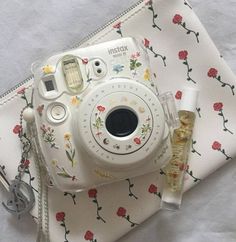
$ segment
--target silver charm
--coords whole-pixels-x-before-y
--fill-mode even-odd
[[[33,207],[35,203],[35,198],[33,190],[30,185],[21,180],[17,178],[10,183],[7,178],[6,179],[5,173],[1,168],[0,171],[0,180],[4,186],[8,191],[10,195],[10,198],[8,199],[6,205],[3,201],[2,204],[7,211],[17,216],[19,220],[21,215],[23,215],[29,212]]]

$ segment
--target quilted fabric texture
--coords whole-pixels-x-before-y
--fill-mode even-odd
[[[156,77],[160,92],[172,91],[175,95],[177,105],[181,98],[181,91],[184,86],[198,87],[200,91],[199,103],[196,111],[197,117],[190,156],[189,167],[186,167],[186,176],[185,189],[188,189],[235,156],[234,146],[235,142],[236,122],[235,123],[236,111],[232,104],[235,100],[235,77],[222,58],[188,3],[180,0],[166,1],[144,1],[123,16],[107,26],[93,37],[83,43],[82,46],[90,45],[124,36],[132,36],[141,38],[150,56],[153,73]],[[63,193],[50,188],[49,192],[50,232],[51,241],[100,241],[105,242],[114,241],[147,218],[159,209],[161,193],[161,176],[165,175],[161,172],[126,180],[115,184],[101,187],[77,194]],[[15,113],[19,113],[25,102],[21,97],[25,94],[17,90],[14,94],[10,94],[1,100],[1,110],[9,113],[0,122],[5,124],[6,128],[2,136],[7,138],[3,145],[4,151],[9,145],[19,147],[19,143],[14,127],[19,124],[15,117]],[[31,181],[30,178],[36,177],[32,160],[29,165],[29,172],[25,179],[37,190],[37,179]],[[25,97],[30,99],[32,79],[26,84]],[[14,161],[20,156],[20,149],[18,148],[14,154],[10,154]],[[13,177],[15,170],[6,164],[8,174]],[[0,160],[9,160],[9,154],[3,152]],[[37,217],[37,205],[32,214]]]

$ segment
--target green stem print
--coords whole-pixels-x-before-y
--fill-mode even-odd
[[[192,141],[192,145],[191,143],[192,150],[190,151],[193,153],[195,153],[200,156],[202,155],[194,148],[194,146],[197,142],[193,140]]]
[[[215,102],[217,103],[214,103],[213,107],[214,111],[217,111],[219,116],[221,116],[223,120],[223,131],[228,132],[231,134],[233,134],[233,132],[226,127],[227,122],[228,124],[228,119],[225,118],[223,111],[223,103],[219,102]]]
[[[76,194],[68,192],[64,192],[64,196],[70,196],[72,200],[74,205],[76,205]]]
[[[191,10],[192,9],[191,5],[186,1],[184,0],[184,5],[188,6]]]
[[[183,60],[183,64],[186,65],[187,69],[187,81],[190,81],[194,83],[195,84],[196,84],[196,80],[195,82],[190,75],[190,72],[192,72],[192,68],[190,68],[187,57],[188,57],[188,52],[185,50],[181,51],[180,51],[178,55],[179,55],[179,59],[182,60]]]
[[[186,23],[184,22],[183,21],[183,17],[181,15],[177,14],[173,17],[172,21],[173,23],[183,27],[187,32],[185,33],[188,35],[192,34],[191,33],[195,35],[197,42],[198,44],[199,42],[199,32],[195,32],[195,31],[190,29],[186,27]]]
[[[192,177],[194,182],[196,183],[197,182],[202,180],[198,178],[193,175],[193,171],[189,171],[189,169],[187,169],[186,172],[188,175]]]
[[[155,13],[153,6],[153,4],[152,0],[147,0],[145,3],[145,5],[147,5],[149,10],[152,12],[152,27],[155,28],[156,28],[161,31],[162,29],[156,24],[155,20],[157,19],[158,15],[159,14]]]
[[[197,107],[196,110],[197,113],[199,118],[203,117],[201,115],[201,108],[199,107]]]
[[[70,230],[68,230],[65,222],[65,212],[57,212],[56,215],[56,219],[64,229],[64,242],[69,242],[69,239],[68,241],[67,236],[70,232]]]
[[[129,196],[135,198],[137,201],[138,197],[132,192],[132,189],[134,186],[133,182],[132,184],[131,182],[129,178],[125,180],[128,181],[129,189]]]
[[[149,40],[145,38],[143,42],[145,47],[151,52],[153,53],[155,59],[156,58],[161,58],[164,66],[166,67],[166,56],[164,56],[154,51],[153,47],[151,45],[150,47],[150,42]]]

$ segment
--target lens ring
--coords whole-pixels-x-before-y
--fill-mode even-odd
[[[126,137],[133,133],[136,129],[138,125],[138,118],[136,114],[132,110],[125,108],[118,108],[109,113],[109,114],[106,119],[105,123],[107,131],[113,136],[121,138]]]

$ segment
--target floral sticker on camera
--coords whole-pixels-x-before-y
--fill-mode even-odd
[[[58,147],[55,142],[56,138],[55,137],[54,129],[50,128],[52,127],[47,127],[43,124],[40,128],[40,129],[42,133],[42,137],[45,142],[49,144],[50,144],[51,148],[59,149],[58,148]]]
[[[146,123],[143,124],[140,130],[140,132],[141,134],[133,139],[133,140],[136,145],[140,145],[142,144],[142,140],[143,142],[146,138],[149,133],[150,135],[150,133],[152,130],[150,123],[151,120],[149,116],[146,120]]]
[[[96,136],[101,137],[99,136],[103,134],[102,133],[101,129],[103,128],[104,124],[104,122],[102,118],[101,119],[101,114],[105,112],[106,108],[103,106],[102,105],[98,105],[97,108],[97,112],[95,114],[95,122],[93,123],[93,127],[97,130],[96,135]]]
[[[66,155],[68,159],[71,163],[71,164],[73,168],[76,162],[74,158],[75,158],[75,149],[72,144],[71,139],[71,134],[69,133],[65,133],[64,135],[65,145],[65,149]]]
[[[130,70],[132,71],[132,75],[135,76],[137,75],[137,69],[142,66],[142,64],[139,60],[140,54],[140,52],[135,52],[137,53],[133,53],[131,56],[130,61]]]

